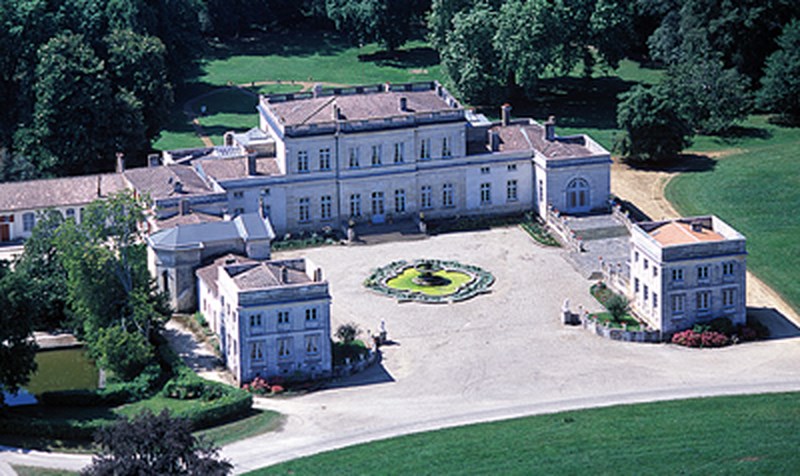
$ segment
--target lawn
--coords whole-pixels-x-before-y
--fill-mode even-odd
[[[609,327],[614,328],[622,328],[622,323],[626,324],[628,330],[637,331],[641,329],[641,323],[629,314],[623,315],[620,322],[614,320],[609,312],[594,313],[592,316],[601,324],[608,323]]]
[[[750,119],[739,137],[721,138],[700,137],[696,142],[696,150],[704,152],[728,151],[733,153],[717,160],[703,171],[682,174],[671,180],[666,189],[666,195],[682,215],[716,214],[747,237],[748,257],[748,268],[785,298],[794,309],[800,311],[800,272],[800,247],[797,240],[800,235],[800,213],[797,209],[800,200],[800,128],[786,128],[769,124],[764,117],[757,116]]]
[[[437,271],[431,274],[436,277],[443,278],[446,282],[446,284],[431,286],[418,285],[413,280],[421,275],[420,271],[410,266],[397,276],[388,280],[386,284],[389,288],[418,292],[432,296],[444,296],[452,294],[456,291],[463,285],[469,283],[472,278],[469,274],[456,271],[442,270]]]
[[[80,473],[71,471],[28,466],[12,465],[12,467],[18,476],[76,476]]]
[[[796,450],[800,442],[800,393],[712,398],[663,402],[559,413],[422,433],[369,443],[299,459],[248,473],[252,475],[423,474],[521,474],[797,474],[800,469],[800,453]]]

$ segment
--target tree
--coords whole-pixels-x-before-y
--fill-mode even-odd
[[[749,81],[746,77],[738,73],[734,68],[724,69],[722,62],[715,58],[696,58],[670,67],[663,82],[663,88],[669,91],[678,108],[680,115],[697,131],[708,134],[718,133],[730,128],[735,122],[745,119],[752,103],[748,91]]]
[[[102,163],[113,157],[114,151],[108,148],[109,131],[107,126],[111,117],[111,93],[103,68],[103,64],[81,35],[66,33],[54,37],[39,49],[34,89],[36,101],[31,128],[18,130],[15,141],[23,155],[37,158],[39,169],[46,173],[57,173],[80,174],[102,169]]]
[[[346,323],[348,324],[343,324],[338,327],[336,333],[336,337],[346,346],[350,346],[356,338],[360,332],[358,325],[354,323]]]
[[[121,420],[117,423],[101,428],[95,438],[101,450],[93,459],[92,464],[80,473],[84,476],[151,475],[204,475],[213,476],[230,474],[233,466],[228,462],[218,458],[218,449],[198,439],[192,435],[188,420],[171,417],[167,409],[159,414],[155,415],[146,410],[131,420]]]
[[[793,122],[800,123],[800,20],[796,20],[786,25],[782,34],[778,40],[779,49],[767,59],[764,77],[760,80],[762,87],[758,94],[758,103],[759,107],[785,115]]]
[[[419,0],[326,0],[326,9],[328,17],[333,21],[337,29],[358,43],[378,42],[382,46],[392,52],[409,40],[413,31],[413,25],[418,20],[423,10],[420,5],[426,6],[426,2]]]
[[[133,380],[154,358],[152,348],[144,335],[137,332],[130,332],[121,325],[113,325],[109,327],[99,329],[92,347],[96,352],[95,357],[100,367],[113,372],[115,376],[125,381]]]
[[[433,0],[431,3],[431,8],[427,16],[428,39],[432,47],[438,51],[442,51],[446,45],[446,39],[447,35],[453,28],[453,20],[457,14],[474,7],[480,6],[477,0]],[[493,35],[477,35],[484,41]]]
[[[605,305],[611,316],[614,321],[620,322],[623,317],[629,312],[629,304],[628,300],[624,297],[617,294],[613,294],[607,301]]]
[[[28,382],[30,376],[36,369],[35,355],[37,347],[32,334],[33,330],[31,316],[23,307],[24,298],[20,291],[24,289],[25,283],[16,280],[5,262],[0,261],[0,316],[0,407],[4,402],[4,391],[15,395],[21,387]]]
[[[497,74],[496,66],[500,55],[494,48],[492,43],[484,40],[493,36],[497,21],[497,13],[487,3],[479,3],[473,9],[457,12],[452,20],[452,29],[448,32],[440,53],[443,70],[452,80],[456,89],[465,100],[471,103],[484,104],[496,102],[500,95],[503,85]]]
[[[673,158],[691,144],[692,131],[688,123],[681,117],[668,92],[658,86],[649,87],[638,85],[621,95],[617,110],[617,121],[620,128],[624,130],[623,138],[616,144],[621,154],[632,160],[641,161],[661,161]]]

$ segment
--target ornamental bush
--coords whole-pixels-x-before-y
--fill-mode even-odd
[[[690,329],[676,333],[672,336],[671,343],[692,348],[707,347],[705,348],[723,347],[731,344],[731,340],[727,335],[717,332],[708,330],[701,332]]]

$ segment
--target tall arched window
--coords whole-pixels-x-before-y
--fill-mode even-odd
[[[589,197],[589,184],[585,179],[579,178],[575,178],[567,185],[567,205],[568,211],[579,212],[584,211],[588,211],[590,202]]]

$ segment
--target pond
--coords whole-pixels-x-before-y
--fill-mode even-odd
[[[62,349],[41,351],[36,354],[37,370],[31,377],[30,381],[17,396],[6,395],[6,402],[11,405],[17,404],[35,403],[34,395],[48,391],[82,389],[97,389],[99,380],[99,373],[93,362],[87,357],[87,351],[83,348],[71,348],[69,349]]]

